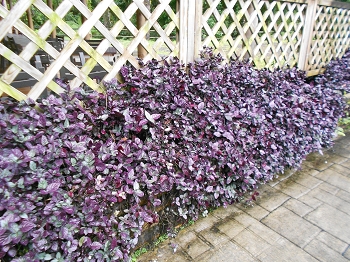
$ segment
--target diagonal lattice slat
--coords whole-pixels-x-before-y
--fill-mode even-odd
[[[311,43],[309,59],[308,60],[307,70],[317,70],[325,66],[333,59],[343,55],[350,46],[349,39],[350,9],[343,9],[326,6],[318,6],[316,12],[314,31],[315,36]]]
[[[202,42],[202,46],[213,46],[216,52],[220,52],[227,60],[231,57],[239,59],[251,58],[258,67],[272,67],[290,65],[295,65],[298,59],[298,54],[300,45],[306,7],[305,4],[281,2],[275,1],[259,1],[253,0],[249,1],[237,0],[230,1],[228,0],[222,1],[206,0],[209,7],[203,14],[203,29],[205,36]],[[220,14],[218,11],[218,5],[223,2],[225,3],[225,10]],[[225,35],[218,39],[216,36],[220,29]],[[232,21],[228,27],[225,23],[228,16]],[[214,17],[216,21],[214,25],[210,26],[209,21],[213,22]],[[239,33],[233,36],[234,31]]]
[[[95,90],[100,90],[100,85],[88,76],[96,65],[100,66],[107,72],[102,80],[108,80],[117,77],[121,67],[128,62],[138,68],[138,61],[136,55],[138,46],[142,45],[148,53],[144,60],[155,58],[161,59],[159,51],[163,46],[167,46],[168,55],[176,56],[179,52],[179,43],[175,43],[170,38],[170,34],[179,29],[179,15],[170,6],[170,0],[161,0],[153,11],[148,10],[141,0],[134,0],[125,10],[121,10],[112,0],[101,1],[94,10],[89,10],[80,0],[63,0],[54,11],[41,0],[25,1],[21,0],[9,11],[0,4],[0,15],[3,19],[0,23],[1,28],[5,30],[0,35],[0,40],[4,39],[7,33],[13,26],[30,41],[18,55],[0,43],[0,54],[12,63],[2,75],[0,79],[0,96],[4,93],[20,100],[30,97],[35,100],[42,94],[47,87],[58,94],[63,91],[53,80],[64,66],[74,77],[70,82],[71,86],[77,86],[84,84]],[[22,22],[20,18],[31,6],[43,13],[49,19],[35,32]],[[11,86],[12,83],[22,70],[39,81],[31,89],[27,96]],[[43,73],[30,64],[30,61],[38,50],[44,51],[53,60]],[[63,20],[71,8],[77,9],[87,20],[75,31]],[[61,30],[66,36],[66,43],[62,51],[58,51],[46,41],[50,34],[55,28]],[[103,40],[94,48],[84,39],[94,27],[101,35]],[[84,65],[80,67],[71,61],[71,55],[80,47],[88,57]],[[117,21],[109,30],[100,20],[107,10],[117,17]],[[139,8],[146,19],[146,23],[138,30],[131,21]],[[130,43],[125,47],[120,40],[119,35],[125,27],[132,35]],[[112,46],[120,56],[115,56],[115,63],[111,64],[104,56],[105,51]],[[170,16],[171,22],[163,29],[157,21],[163,12]],[[159,35],[152,45],[145,37],[152,27]]]

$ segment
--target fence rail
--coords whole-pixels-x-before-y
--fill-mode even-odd
[[[129,0],[130,4],[123,9],[112,0],[103,0],[93,9],[86,5],[86,1],[72,0],[61,0],[56,8],[52,6],[52,1],[32,0],[19,0],[0,6],[0,50],[1,60],[0,95],[7,95],[19,100],[30,98],[36,100],[48,89],[59,94],[63,89],[55,83],[54,78],[64,76],[66,71],[72,76],[70,82],[71,86],[85,85],[95,90],[100,90],[99,82],[94,77],[97,68],[101,71],[103,80],[109,80],[117,77],[121,67],[127,62],[138,68],[138,56],[145,60],[160,59],[164,56],[178,56],[185,63],[190,62],[197,58],[201,49],[205,46],[212,46],[216,53],[221,53],[226,60],[232,57],[238,59],[250,59],[259,67],[277,68],[287,66],[297,66],[311,75],[318,74],[331,59],[341,57],[350,46],[350,4],[324,0],[268,1],[262,0],[158,0],[151,8],[142,0]],[[21,92],[15,85],[23,73],[28,74],[35,83],[28,92]],[[82,23],[76,31],[67,22],[68,13],[73,9],[81,15]],[[18,51],[6,44],[10,38],[16,42],[16,36],[8,34],[15,31],[28,40]],[[65,38],[62,50],[53,45],[51,36],[55,36],[56,30]],[[39,12],[45,16],[45,22],[34,26],[30,19],[32,12]],[[101,37],[100,41],[88,41],[92,31],[98,31]],[[46,56],[49,62],[43,71],[39,60]],[[104,23],[106,17],[116,22],[112,24]],[[30,22],[22,22],[24,16]],[[152,37],[148,38],[151,31]]]

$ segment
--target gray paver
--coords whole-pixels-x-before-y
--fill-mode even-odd
[[[289,199],[288,201],[283,204],[283,206],[300,216],[302,217],[313,210],[311,207],[296,199]]]
[[[247,207],[240,206],[241,210],[245,212],[254,218],[258,220],[260,220],[265,217],[269,214],[269,211],[268,211],[260,206],[259,205],[256,205]]]
[[[262,220],[263,223],[278,233],[297,245],[303,247],[313,239],[317,235],[318,235],[321,229],[315,226],[308,221],[305,220],[284,207],[280,207],[274,211],[268,216]]]
[[[327,192],[318,188],[317,188],[313,190],[308,194],[310,195],[338,209],[350,215],[350,203],[343,200],[342,199]]]
[[[339,190],[337,194],[335,195],[338,197],[350,203],[350,193],[347,192],[342,190]]]
[[[304,186],[305,187],[312,189],[318,186],[322,181],[314,177],[316,175],[319,173],[318,171],[314,170],[315,171],[313,174],[314,176],[305,172],[301,171],[296,172],[291,178],[293,181]]]
[[[230,220],[220,222],[216,225],[215,225],[220,231],[226,235],[231,238],[233,238],[246,228],[245,226],[244,226],[234,219],[230,219]]]
[[[335,237],[327,232],[323,231],[316,237],[316,239],[322,242],[335,251],[341,254],[345,251],[348,245],[344,242]]]
[[[333,261],[342,262],[347,262],[348,260],[339,253],[330,248],[322,242],[317,240],[313,240],[305,247],[305,251],[306,251],[320,261],[325,262]]]
[[[275,186],[274,188],[275,188],[288,195],[294,198],[298,198],[305,194],[309,191],[309,189],[299,184],[294,182],[290,179],[283,181]]]
[[[328,169],[326,170],[325,170],[316,175],[316,177],[325,181],[332,185],[337,187],[345,191],[350,192],[350,178],[346,176],[342,175],[337,172],[333,170]]]
[[[315,262],[319,260],[317,260],[309,254],[289,241],[285,239],[281,238],[277,243],[271,246],[262,252],[258,257],[258,259],[262,262]]]
[[[257,201],[257,204],[269,211],[273,211],[275,209],[280,206],[290,198],[291,197],[287,195],[274,188],[270,187],[261,193],[262,194],[262,198]]]
[[[344,252],[343,256],[350,260],[350,244],[349,246],[345,252]]]
[[[321,205],[323,204],[323,202],[314,197],[313,197],[309,195],[303,195],[303,196],[298,199],[298,200],[311,207],[315,209]]]
[[[191,258],[196,259],[197,257],[210,249],[210,246],[209,246],[200,239],[198,238],[196,238],[196,239],[187,244],[185,248],[184,246],[183,249]],[[181,242],[178,243],[181,245]]]
[[[200,232],[200,236],[208,242],[213,246],[216,247],[230,241],[230,238],[215,227],[209,229],[207,229]]]
[[[350,216],[339,210],[331,206],[324,204],[319,207],[315,210],[305,216],[306,219],[322,228],[324,230],[337,237],[341,240],[347,243],[350,243],[350,225],[349,227]]]
[[[236,261],[253,262],[257,261],[255,258],[246,251],[233,242],[230,241],[223,245],[219,248],[214,251],[207,252],[198,257],[197,257],[196,261],[207,262],[221,262]]]
[[[336,195],[340,189],[326,182],[322,182],[322,184],[318,186],[318,189],[321,189],[331,194]]]
[[[199,232],[208,228],[210,228],[216,223],[220,220],[219,219],[211,214],[210,213],[207,217],[203,217],[196,221],[196,227],[194,227],[194,231]]]
[[[267,242],[270,244],[273,244],[283,237],[270,228],[261,223],[257,223],[249,226],[248,229],[256,234],[262,238]]]
[[[238,244],[246,250],[255,257],[256,257],[271,245],[259,236],[251,231],[246,229],[241,232],[234,238],[234,242],[238,243]]]

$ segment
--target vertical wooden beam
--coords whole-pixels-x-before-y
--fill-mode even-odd
[[[89,32],[85,37],[84,39],[86,40],[90,40],[91,38],[91,32]],[[87,19],[82,13],[81,16],[82,24],[84,24],[84,23]],[[87,6],[87,0],[81,0],[82,3]]]
[[[146,19],[144,15],[142,14],[141,10],[138,9],[137,12],[137,28],[140,29],[141,29],[144,24],[146,23]],[[138,47],[138,56],[140,59],[144,59],[145,58],[147,54],[147,50],[141,45],[143,44],[139,44]],[[150,8],[149,0],[147,5],[147,3],[145,3],[147,8]]]
[[[193,1],[196,3],[195,10],[195,14],[194,35],[194,59],[198,58],[202,47],[202,27],[203,7],[203,2],[202,0],[200,1]]]
[[[180,0],[179,13],[179,20],[180,18],[179,25],[179,48],[179,60],[186,64],[187,62],[187,56],[188,44],[187,40],[188,30],[187,24],[188,26],[188,4],[189,0]]]
[[[299,69],[307,71],[308,63],[308,59],[309,53],[314,31],[315,18],[317,6],[318,4],[318,0],[308,0],[307,4],[308,4],[306,13],[305,18],[305,23],[303,29],[303,33],[301,45],[299,55],[298,63],[298,67]]]
[[[29,29],[30,27],[33,31],[34,29],[34,27],[32,15],[31,7],[27,10],[27,15]]]
[[[202,1],[184,0],[180,0],[180,9],[179,7],[180,15],[180,31],[179,35],[180,45],[179,56],[181,61],[186,64],[193,61],[198,56],[201,45],[201,30],[202,26],[201,22],[202,12]]]
[[[50,8],[50,9],[54,10],[53,3],[53,1],[51,0],[47,0],[47,4]],[[51,34],[51,35],[52,38],[56,38],[57,33],[56,28],[57,27],[55,27]]]

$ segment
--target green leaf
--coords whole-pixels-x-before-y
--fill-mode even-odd
[[[70,124],[69,125],[69,121],[66,117],[64,124],[64,127],[67,128],[68,128]]]
[[[81,247],[85,241],[85,237],[84,236],[80,238],[79,241],[79,247]]]
[[[77,164],[77,160],[75,158],[71,158],[71,162],[72,166],[75,166]]]
[[[37,170],[37,166],[35,162],[31,161],[30,160],[30,165],[29,163],[30,168],[32,171],[36,171]]]
[[[48,184],[46,180],[42,178],[41,178],[38,184],[38,189],[46,189],[46,188]]]

